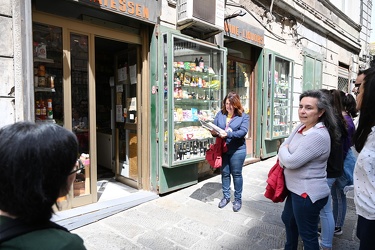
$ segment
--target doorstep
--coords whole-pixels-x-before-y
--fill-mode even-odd
[[[68,229],[68,230],[72,230],[86,225],[95,222],[104,218],[136,206],[149,201],[159,198],[158,194],[151,192],[141,190],[137,192],[127,196],[110,200],[95,203],[71,209],[58,212],[52,216],[52,221]]]

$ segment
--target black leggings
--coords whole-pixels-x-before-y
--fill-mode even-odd
[[[375,241],[375,236],[374,238],[375,232],[375,220],[369,220],[361,216],[358,216],[357,229],[357,236],[360,240],[360,246],[359,250],[363,250],[374,249]]]

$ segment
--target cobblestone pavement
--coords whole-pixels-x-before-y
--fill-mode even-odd
[[[232,205],[228,204],[225,208],[219,209],[217,205],[222,196],[220,175],[216,175],[197,184],[153,200],[72,231],[80,235],[84,240],[86,246],[88,250],[135,249],[246,249],[262,250],[269,249],[283,249],[285,241],[285,229],[280,217],[284,203],[273,203],[264,197],[267,175],[269,170],[275,162],[276,158],[274,157],[269,159],[245,166],[243,170],[244,182],[242,209],[236,213],[232,211]],[[355,235],[356,218],[353,199],[349,197],[346,219],[343,229],[343,234],[334,238],[333,249],[344,250],[359,249],[359,242]],[[353,195],[349,192],[348,197]]]

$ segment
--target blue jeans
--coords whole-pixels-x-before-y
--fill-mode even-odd
[[[334,219],[335,223],[335,227],[343,227],[346,214],[347,206],[347,201],[346,196],[341,188],[339,188],[335,182],[331,190],[332,199],[333,211]]]
[[[329,194],[327,203],[320,212],[321,232],[321,245],[326,248],[332,248],[333,237],[334,233],[335,225],[334,217],[331,204],[332,204],[332,198]],[[327,178],[327,183],[331,191],[333,185],[336,180],[336,178]]]
[[[236,150],[233,154],[223,154],[222,159],[221,175],[222,177],[222,187],[224,198],[230,199],[230,194],[231,174],[233,178],[234,187],[235,191],[234,194],[234,198],[241,201],[242,195],[243,183],[242,170],[244,162],[246,155],[246,149]]]
[[[344,169],[342,176],[336,179],[335,185],[339,188],[343,189],[344,187],[349,185],[353,185],[353,174],[356,161],[356,157],[351,149],[349,149],[345,158],[344,162],[343,171]]]
[[[284,210],[281,217],[285,225],[286,233],[286,237],[285,250],[297,250],[298,244],[298,236],[300,235],[303,241],[304,250],[319,250],[318,234],[318,230],[319,216],[320,211],[325,205],[327,203],[328,197],[318,200],[314,204],[308,196],[304,198],[294,193],[290,192],[287,198],[285,203]]]

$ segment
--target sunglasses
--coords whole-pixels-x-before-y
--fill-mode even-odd
[[[356,87],[353,89],[353,93],[356,97],[360,92],[359,91],[359,87]]]
[[[70,175],[75,173],[79,173],[82,169],[86,168],[85,167],[80,159],[78,161],[77,159],[77,164],[75,165],[73,170],[68,174]]]

